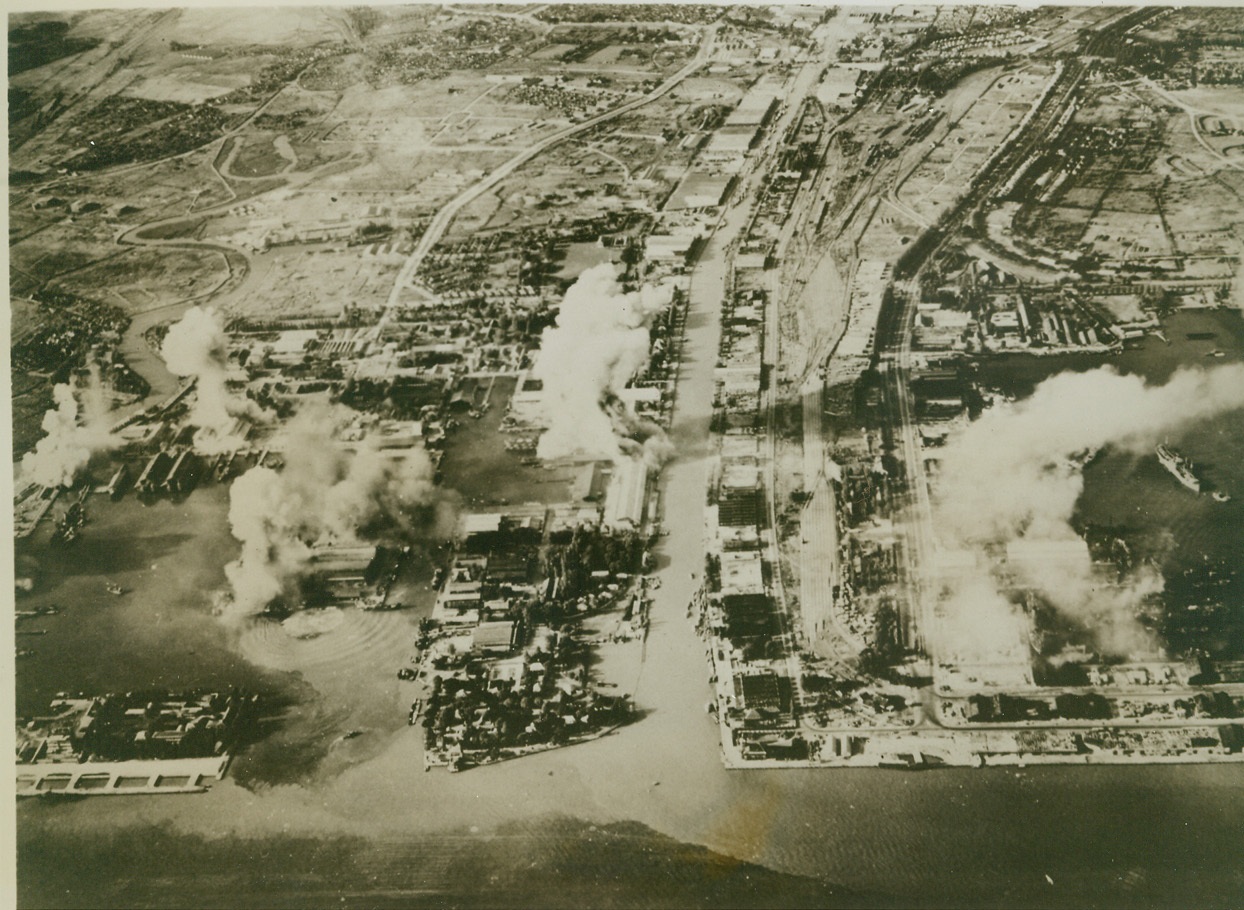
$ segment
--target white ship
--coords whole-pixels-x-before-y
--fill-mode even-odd
[[[1186,487],[1195,492],[1201,492],[1201,482],[1191,470],[1191,463],[1177,451],[1165,444],[1159,444],[1156,449],[1157,457],[1162,466]]]

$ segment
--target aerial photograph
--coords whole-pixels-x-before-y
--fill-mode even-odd
[[[571,3],[76,7],[24,0],[8,12],[8,242],[13,614],[11,713],[15,747],[15,904],[23,908],[560,908],[767,907],[1240,908],[1244,893],[1244,7]]]

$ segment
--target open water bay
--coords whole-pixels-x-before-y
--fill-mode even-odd
[[[241,685],[266,694],[277,713],[270,736],[237,759],[229,778],[204,795],[22,802],[18,808],[19,890],[22,906],[355,906],[816,906],[1239,907],[1244,899],[1244,766],[1117,766],[903,772],[876,770],[725,771],[718,758],[715,729],[702,710],[709,691],[702,645],[683,614],[692,586],[685,571],[664,572],[636,701],[649,712],[641,722],[588,744],[455,775],[423,771],[419,731],[406,727],[402,692],[393,674],[413,638],[415,617],[345,610],[316,619],[312,636],[263,621],[226,624],[212,610],[236,544],[228,534],[226,491],[208,486],[180,503],[98,505],[73,556],[51,553],[36,539],[18,547],[18,570],[38,579],[29,606],[58,602],[63,612],[37,621],[47,630],[18,668],[19,711],[35,711],[57,690]],[[1175,527],[1175,565],[1240,554],[1243,428],[1238,414],[1182,443],[1214,483],[1237,497],[1225,505],[1190,496],[1146,458],[1106,453],[1090,466],[1082,508],[1098,521]],[[1169,348],[1156,339],[1109,361],[1160,380],[1164,364],[1192,361],[1175,326]],[[704,466],[679,460],[667,470],[700,475],[680,478],[666,514],[691,514],[702,501]],[[695,565],[700,541],[693,534],[664,538],[660,564]],[[1176,319],[1225,320],[1214,345],[1239,358],[1239,318],[1233,314],[1186,314]],[[1055,365],[1033,358],[991,378],[1029,386]],[[120,598],[105,592],[106,578],[132,589]],[[356,729],[364,734],[343,743],[339,734]]]

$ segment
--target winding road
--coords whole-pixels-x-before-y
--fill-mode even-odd
[[[565,140],[653,102],[666,94],[705,64],[711,55],[715,42],[717,26],[707,28],[697,54],[691,61],[646,95],[583,122],[566,127],[520,152],[444,205],[436,214],[399,272],[387,302],[387,307],[394,307],[399,301],[403,290],[411,284],[418,269],[428,254],[442,238],[461,210],[494,187],[523,165],[541,153]]]

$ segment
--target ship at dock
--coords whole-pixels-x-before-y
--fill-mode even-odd
[[[212,783],[223,779],[235,750],[254,737],[259,708],[259,696],[235,691],[223,693],[197,691],[181,694],[154,691],[92,696],[60,693],[41,716],[20,719],[16,732],[16,788],[18,797],[68,798],[81,796],[204,793]]]
[[[1192,471],[1191,464],[1186,458],[1177,451],[1165,443],[1156,446],[1156,454],[1161,465],[1187,488],[1195,492],[1201,492],[1201,482]]]
[[[88,520],[85,507],[85,503],[89,488],[85,486],[80,492],[78,496],[70,505],[64,516],[58,521],[53,532],[51,540],[55,544],[61,545],[71,543],[79,536],[83,527]]]

